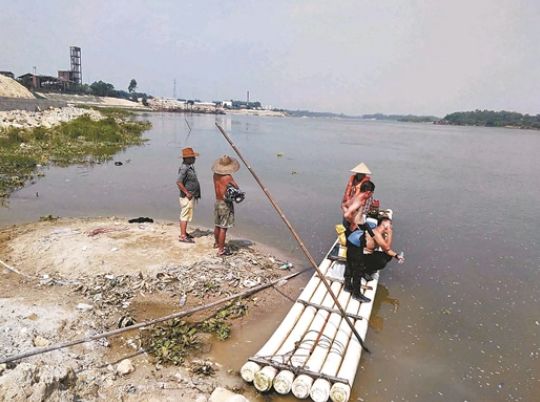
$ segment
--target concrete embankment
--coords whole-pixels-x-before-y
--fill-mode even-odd
[[[59,108],[67,106],[67,102],[44,99],[10,98],[12,97],[0,97],[0,111],[22,110],[34,112],[35,111],[44,110],[50,108]]]

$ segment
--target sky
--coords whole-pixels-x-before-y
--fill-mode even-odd
[[[342,113],[356,115],[375,112],[443,115],[456,111],[480,109],[509,110],[534,114],[540,114],[540,0],[388,0],[318,1],[244,0],[228,1],[50,0],[46,1],[0,0],[0,70],[12,71],[18,76],[36,69],[39,74],[57,75],[57,70],[69,69],[69,45],[82,47],[83,81],[88,84],[101,79],[125,91],[132,77],[138,82],[138,90],[157,96],[172,97],[175,79],[177,98],[205,100],[245,99],[249,89],[251,99],[276,107]]]

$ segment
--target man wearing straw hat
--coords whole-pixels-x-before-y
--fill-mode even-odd
[[[234,206],[232,202],[226,200],[225,194],[229,184],[238,190],[239,187],[231,175],[239,170],[240,166],[237,160],[227,155],[225,155],[213,162],[212,169],[214,173],[213,178],[216,200],[214,214],[215,228],[214,230],[215,242],[218,249],[218,256],[227,256],[232,254],[230,250],[225,247],[225,243],[227,230],[233,226],[234,222]]]
[[[196,158],[199,154],[195,152],[190,146],[182,149],[183,162],[178,173],[177,186],[180,192],[179,201],[181,209],[180,218],[180,232],[179,241],[185,243],[195,243],[191,235],[187,233],[187,229],[188,223],[192,221],[194,208],[195,204],[201,195],[200,186],[195,170],[194,165]]]

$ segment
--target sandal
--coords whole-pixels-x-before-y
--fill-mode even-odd
[[[186,243],[194,243],[196,242],[192,239],[188,237],[184,238],[179,237],[179,242]]]
[[[230,256],[234,254],[229,250],[231,249],[226,248],[222,251],[224,252],[220,252],[218,251],[217,255],[220,256]]]
[[[186,237],[189,239],[194,239],[194,236],[188,233],[186,233]]]

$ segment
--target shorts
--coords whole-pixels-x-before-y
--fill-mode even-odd
[[[215,226],[226,229],[231,228],[234,224],[234,207],[232,203],[228,203],[218,199],[215,203],[214,216],[214,222]]]
[[[194,197],[190,200],[186,197],[179,197],[179,202],[181,209],[180,217],[180,221],[191,222],[193,217],[193,212],[196,201]]]

